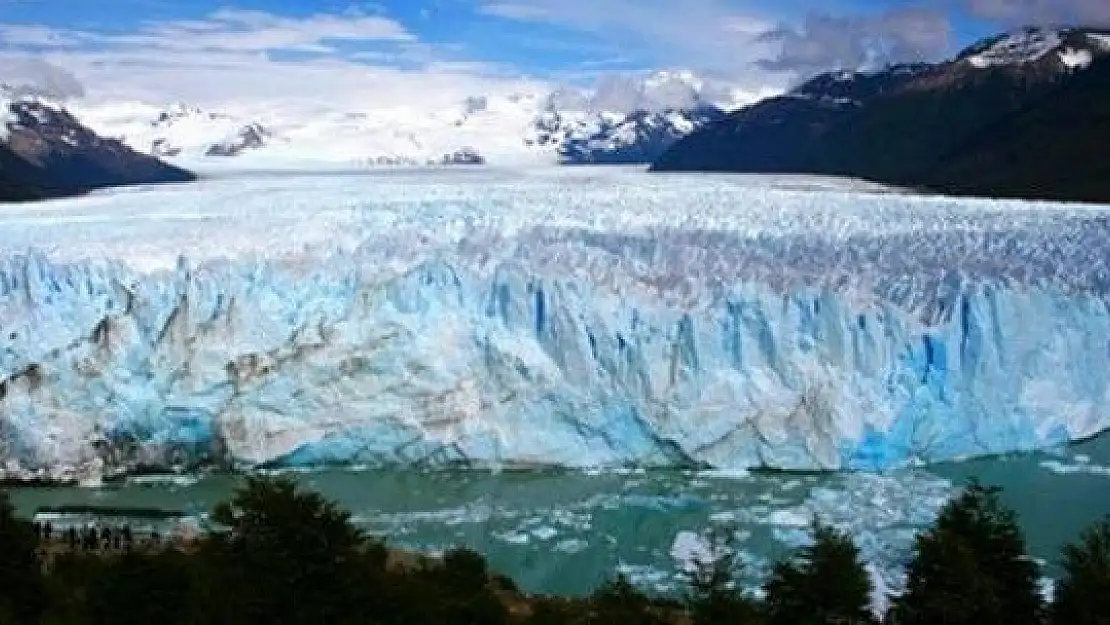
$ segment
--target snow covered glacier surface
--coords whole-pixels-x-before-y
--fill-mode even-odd
[[[138,466],[202,463],[308,465],[327,463],[514,466],[700,465],[800,469],[877,468],[1033,448],[1088,437],[1110,427],[1110,208],[915,197],[832,180],[649,175],[623,170],[516,173],[487,171],[229,178],[190,186],[121,190],[77,199],[7,208],[0,237],[0,449],[8,472],[92,472]]]

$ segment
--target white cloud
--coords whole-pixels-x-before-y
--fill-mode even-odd
[[[364,41],[410,42],[416,39],[399,22],[379,16],[321,14],[299,19],[282,17],[259,11],[224,9],[211,14],[207,20],[194,20],[151,25],[134,34],[102,36],[99,42],[110,45],[140,45],[173,50],[213,50],[255,52],[280,50],[327,53],[333,50],[326,42],[339,40]]]
[[[553,16],[545,7],[511,2],[494,2],[483,5],[479,8],[479,13],[486,15],[521,21],[549,21]]]
[[[39,57],[29,57],[27,58],[13,58],[4,63],[0,71],[0,83],[5,84],[17,93],[36,95],[59,99],[83,96],[85,92],[82,84],[71,72],[50,63]]]
[[[54,65],[67,68],[80,79],[93,100],[133,100],[157,103],[178,100],[207,107],[248,106],[253,102],[273,105],[339,107],[355,110],[406,107],[423,110],[457,105],[470,94],[499,93],[522,88],[521,82],[508,77],[491,76],[484,68],[472,65],[456,66],[449,63],[430,63],[416,70],[404,70],[331,58],[297,62],[274,61],[259,53],[206,52],[146,54],[139,50],[125,51],[114,50],[98,52],[57,51],[45,57]],[[22,58],[9,53],[0,53],[0,66]]]
[[[47,48],[77,46],[90,39],[88,34],[75,31],[61,31],[46,26],[17,24],[0,24],[0,41],[12,46],[34,46]]]
[[[967,0],[967,8],[977,16],[1011,25],[1046,24],[1069,24],[1089,26],[1110,26],[1110,1],[1106,0]]]
[[[731,80],[755,92],[781,85],[783,78],[764,71],[756,66],[756,62],[773,54],[776,46],[761,41],[759,35],[775,27],[776,22],[759,10],[720,0],[683,0],[680,7],[674,0],[513,0],[487,2],[478,9],[481,14],[524,22],[538,22],[588,34],[617,48],[623,56],[633,56],[644,65],[690,67]]]
[[[402,24],[390,18],[356,11],[291,18],[259,11],[223,9],[200,19],[150,23],[132,33],[78,31],[26,25],[0,24],[0,79],[27,68],[36,77],[14,76],[8,82],[42,85],[47,78],[58,81],[57,73],[51,78],[43,67],[66,68],[94,99],[125,99],[158,102],[177,100],[209,106],[252,100],[345,103],[360,108],[379,106],[432,106],[458,102],[469,95],[515,84],[508,67],[461,58],[457,47],[422,43]],[[340,55],[332,46],[337,40],[365,44],[359,54]],[[277,53],[304,52],[309,56],[297,61],[284,60]],[[77,91],[67,87],[67,95]]]
[[[934,60],[948,51],[951,43],[952,26],[946,14],[932,9],[903,7],[876,14],[836,16],[817,13],[808,15],[800,26],[782,25],[762,35],[763,40],[779,44],[780,50],[774,57],[760,62],[761,66],[772,71],[788,72],[804,80],[816,73],[830,70],[872,68],[894,62]]]
[[[379,9],[363,4],[361,9],[295,18],[261,11],[226,8],[196,19],[151,22],[132,32],[55,29],[32,25],[0,24],[0,79],[4,63],[38,57],[72,72],[93,97],[155,101],[180,100],[209,106],[249,99],[349,102],[354,106],[431,106],[441,102],[457,102],[466,96],[541,82],[517,77],[518,69],[494,58],[473,58],[462,46],[421,41],[408,27]],[[571,55],[565,64],[554,63],[545,81],[586,85],[613,73],[616,68],[692,68],[715,82],[727,81],[754,99],[784,88],[791,78],[760,64],[782,52],[783,42],[765,37],[779,22],[751,4],[758,0],[684,0],[678,9],[674,0],[476,0],[475,13],[491,18],[548,26],[549,30],[510,28],[493,36],[536,52],[537,58],[556,59]]]
[[[670,0],[516,0],[512,2],[488,2],[478,9],[484,14],[521,21],[542,22],[611,38],[620,38],[642,45],[656,46],[661,53],[689,53],[744,49],[755,42],[737,36],[737,24],[748,24],[750,32],[763,32],[775,24],[752,11],[744,11],[716,0],[684,0],[679,8]]]

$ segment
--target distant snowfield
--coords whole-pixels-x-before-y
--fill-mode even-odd
[[[483,156],[496,162],[523,165],[557,162],[554,150],[529,149],[523,142],[530,134],[538,106],[536,95],[517,98],[482,98],[480,110],[471,110],[465,102],[449,109],[429,111],[410,107],[352,112],[301,104],[258,103],[231,106],[230,112],[203,110],[178,104],[167,107],[141,103],[115,102],[101,103],[73,102],[68,104],[82,121],[103,136],[116,137],[140,152],[156,154],[184,167],[280,168],[301,167],[373,167],[379,159],[409,166],[428,162],[466,147],[478,147]],[[244,128],[257,123],[269,133],[263,149],[246,148],[236,156],[206,156],[213,144],[233,141]]]
[[[0,250],[11,255],[33,248],[59,260],[110,259],[126,261],[141,271],[175,267],[180,255],[193,261],[250,254],[295,254],[311,248],[354,250],[371,238],[389,233],[375,229],[382,219],[398,228],[431,229],[430,236],[443,235],[435,228],[448,214],[515,230],[536,225],[613,229],[647,227],[774,229],[789,227],[822,229],[820,220],[833,219],[852,229],[893,227],[862,210],[838,217],[847,193],[867,204],[886,203],[873,196],[907,195],[898,201],[904,208],[954,206],[954,200],[940,197],[912,197],[900,190],[864,181],[820,176],[771,176],[676,174],[646,174],[644,166],[387,168],[375,170],[325,163],[310,165],[298,160],[261,162],[242,159],[195,162],[201,182],[106,189],[81,197],[5,207]],[[962,202],[974,211],[999,211],[1021,203],[968,200]],[[515,209],[509,213],[499,210],[509,203]],[[835,195],[828,198],[813,195],[827,192]]]
[[[117,138],[139,152],[150,153],[190,168],[227,165],[237,168],[288,168],[294,166],[416,167],[438,163],[461,150],[479,154],[487,163],[510,167],[552,165],[566,159],[577,162],[592,161],[600,154],[619,159],[605,162],[650,162],[666,145],[713,117],[709,110],[721,112],[738,108],[765,94],[747,93],[723,82],[703,79],[688,71],[661,71],[602,82],[597,89],[578,89],[526,82],[452,100],[444,94],[430,99],[388,103],[377,98],[348,102],[318,101],[310,93],[279,100],[221,102],[202,107],[190,104],[84,99],[65,103],[83,122],[102,136]]]
[[[80,198],[5,207],[0,243],[0,372],[6,391],[0,410],[10,471],[90,472],[211,460],[234,463],[404,465],[712,466],[717,468],[872,469],[1036,448],[1086,438],[1110,427],[1110,207],[916,196],[857,181],[822,178],[648,174],[631,168],[496,169],[478,168],[373,172],[230,174],[193,184],[109,190]]]

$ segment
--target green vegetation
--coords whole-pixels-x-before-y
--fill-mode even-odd
[[[461,548],[434,559],[396,552],[360,532],[334,503],[281,479],[248,478],[230,501],[217,507],[212,517],[221,531],[191,542],[134,547],[130,538],[83,549],[40,539],[37,527],[17,518],[6,497],[0,496],[0,625],[315,625],[321,623],[348,625],[775,625],[877,624],[880,620],[870,612],[871,580],[850,537],[814,519],[811,543],[776,565],[759,598],[738,588],[737,577],[744,569],[735,540],[735,528],[723,527],[709,539],[711,555],[691,568],[684,601],[647,596],[622,577],[605,584],[592,597],[576,599],[531,596],[520,592],[510,580],[492,573],[481,555]],[[900,625],[921,623],[955,625],[1108,625],[1110,620],[1110,519],[1095,526],[1062,551],[1063,572],[1054,604],[1046,606],[1036,588],[1036,568],[1028,556],[1013,512],[1001,503],[998,490],[973,484],[944,508],[934,527],[918,538],[906,590],[881,622]]]
[[[5,494],[0,493],[0,624],[30,622],[46,608],[46,601],[37,553],[38,538],[29,524],[16,518],[13,507]]]
[[[906,592],[894,609],[899,625],[932,625],[940,622],[955,625],[1032,625],[1042,622],[1042,600],[1038,592],[1036,566],[1027,555],[1024,541],[1014,512],[1001,503],[998,489],[973,484],[942,510],[933,528],[917,537],[915,557],[909,566]]]
[[[1110,571],[1110,517],[1085,531],[1081,536],[1078,543],[1066,545],[1063,550],[1063,562],[1064,576],[1057,587],[1052,612],[1052,622],[1056,625],[1110,625]]]
[[[859,559],[859,551],[850,537],[822,524],[815,519],[812,528],[814,544],[799,551],[794,558],[777,564],[767,587],[767,610],[770,625],[824,625],[830,623],[868,624],[875,622],[869,608],[871,581],[868,573]]]
[[[709,561],[696,561],[688,580],[689,591],[688,606],[693,625],[710,625],[721,623],[755,624],[763,622],[761,606],[737,587],[736,579],[737,573],[743,570],[743,563],[739,557],[739,550],[735,542],[736,530],[729,525],[721,528],[711,536],[710,543],[713,553]]]

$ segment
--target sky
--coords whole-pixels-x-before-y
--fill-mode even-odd
[[[383,0],[353,3],[348,0],[0,0],[0,82],[33,84],[63,95],[208,104],[233,101],[299,99],[392,105],[554,85],[588,86],[612,76],[683,67],[755,95],[780,90],[819,71],[873,67],[892,62],[939,59],[1000,30],[1024,24],[1110,25],[1110,0],[666,0]]]

